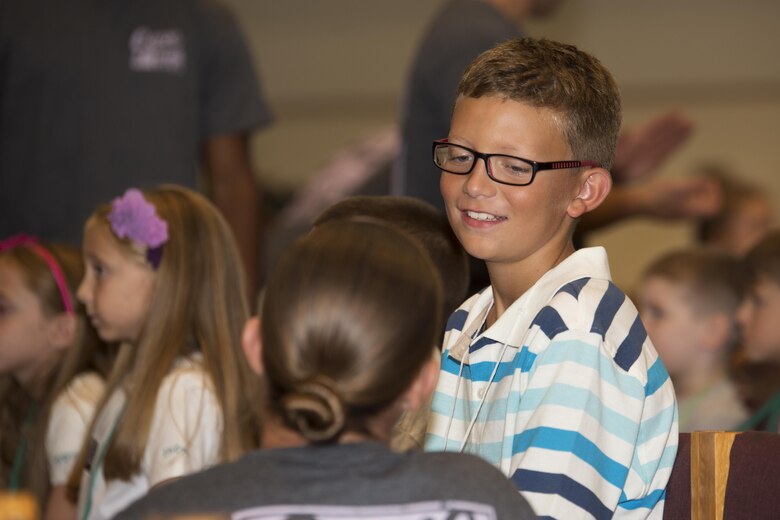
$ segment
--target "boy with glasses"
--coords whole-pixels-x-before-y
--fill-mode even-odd
[[[666,486],[677,449],[677,409],[671,381],[646,334],[633,303],[611,281],[604,248],[574,249],[572,235],[579,218],[600,205],[611,188],[610,173],[620,122],[620,100],[613,78],[597,60],[572,46],[527,38],[506,42],[482,54],[466,69],[459,86],[448,138],[434,143],[433,162],[442,170],[440,185],[450,225],[468,253],[486,262],[492,286],[468,299],[450,318],[445,333],[440,379],[434,397],[426,447],[430,450],[460,450],[483,456],[512,479],[540,516],[562,518],[661,517]]]

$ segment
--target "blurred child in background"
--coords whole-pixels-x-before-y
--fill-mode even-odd
[[[730,255],[710,250],[688,249],[670,253],[653,262],[645,272],[640,283],[639,293],[640,315],[650,337],[673,380],[678,402],[680,431],[733,429],[748,416],[728,373],[729,356],[738,343],[736,312],[741,299],[741,284],[738,261]]]
[[[773,231],[764,237],[754,248],[749,251],[743,262],[747,291],[746,296],[739,310],[738,317],[742,332],[742,345],[746,359],[751,362],[762,362],[773,369],[771,381],[774,383],[769,387],[763,383],[764,398],[754,415],[739,427],[743,429],[756,429],[775,432],[780,431],[780,231]],[[746,395],[755,395],[747,388]]]
[[[39,243],[34,237],[19,235],[0,242],[0,479],[3,487],[12,490],[27,490],[33,494],[45,519],[68,518],[75,514],[75,507],[65,499],[65,486],[69,473],[82,444],[96,404],[102,395],[104,379],[110,368],[111,356],[90,325],[83,307],[75,298],[75,292],[84,271],[80,251],[69,246]]]

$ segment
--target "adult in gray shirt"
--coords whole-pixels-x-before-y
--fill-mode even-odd
[[[166,182],[196,188],[200,165],[206,172],[204,186],[236,232],[246,262],[254,266],[258,193],[247,155],[247,134],[268,124],[271,118],[240,31],[231,13],[216,0],[68,0],[0,0],[0,237],[23,231],[48,239],[79,243],[84,221],[97,205],[122,194],[129,186],[150,187]]]

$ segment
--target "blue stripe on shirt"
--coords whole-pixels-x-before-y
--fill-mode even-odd
[[[631,367],[638,358],[641,353],[647,334],[641,321],[638,315],[637,315],[630,329],[629,333],[618,348],[614,358],[616,364],[628,372]]]
[[[658,502],[664,500],[666,496],[666,489],[659,489],[651,492],[646,496],[640,499],[628,500],[619,503],[617,507],[629,510],[634,510],[644,508],[653,509]]]
[[[566,475],[542,472],[522,469],[518,469],[511,478],[520,491],[524,491],[559,495],[588,512],[597,519],[612,519],[612,510],[603,504],[591,490]]]
[[[675,416],[677,412],[676,403],[672,402],[671,404],[652,417],[643,421],[640,427],[640,434],[637,440],[637,445],[642,445],[657,436],[669,433],[669,426],[678,420]]]
[[[557,310],[549,306],[544,306],[537,314],[532,322],[531,326],[535,325],[539,326],[543,333],[549,338],[553,338],[558,334],[567,330],[567,327]]]
[[[638,385],[636,378],[615,368],[613,360],[605,355],[598,347],[576,339],[566,340],[561,339],[551,342],[541,357],[537,358],[537,366],[556,365],[566,362],[573,362],[597,371],[600,379],[631,397],[640,401],[644,401],[645,395],[644,387]]]
[[[592,467],[603,479],[619,489],[623,488],[629,469],[609,457],[594,443],[578,432],[549,427],[539,427],[524,431],[514,436],[513,450],[515,454],[524,452],[531,448],[538,448],[571,453]]]
[[[506,352],[514,352],[514,356],[511,360],[502,362],[492,382],[500,381],[505,377],[512,375],[517,368],[522,372],[528,372],[532,366],[537,356],[529,351],[526,346],[518,351],[514,348],[508,348]],[[468,379],[479,382],[489,380],[495,366],[495,362],[489,361],[472,363],[464,363],[463,375],[469,374]],[[449,350],[445,350],[442,356],[441,371],[457,376],[460,370],[460,361],[449,356]]]
[[[492,362],[482,362],[469,365],[465,364],[463,368],[463,377],[475,382],[486,382],[490,380],[492,374],[496,364]],[[499,381],[505,377],[510,376],[515,372],[515,359],[500,363],[493,380],[494,383]],[[442,360],[441,370],[456,376],[460,369],[460,362],[446,355]]]
[[[591,332],[598,333],[604,339],[618,311],[623,304],[626,298],[625,294],[614,284],[609,283],[608,287],[597,307],[594,316],[591,328]]]
[[[589,390],[560,383],[550,387],[529,390],[524,394],[520,404],[519,412],[529,413],[544,405],[552,405],[570,408],[577,411],[583,411],[597,422],[602,429],[627,443],[634,444],[639,427],[636,422],[617,411],[607,408],[597,395]],[[519,394],[514,393],[509,396],[510,401],[513,398],[520,399]]]
[[[590,279],[589,277],[585,277],[568,283],[561,288],[558,292],[564,292],[572,295],[575,299],[579,299],[579,294],[584,286],[587,284]]]
[[[669,379],[669,375],[662,362],[660,357],[658,357],[653,365],[648,369],[648,378],[645,387],[645,394],[648,396],[652,395]]]
[[[445,332],[455,329],[461,331],[464,327],[466,320],[468,316],[468,311],[464,309],[456,309],[449,317],[445,328]]]

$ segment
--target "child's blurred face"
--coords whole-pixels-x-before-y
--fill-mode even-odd
[[[496,183],[487,176],[485,161],[478,159],[469,175],[459,175],[443,172],[440,179],[440,186],[450,224],[464,247],[472,255],[487,262],[514,263],[528,261],[543,272],[547,270],[560,255],[562,246],[568,241],[571,221],[567,214],[568,203],[577,196],[579,188],[575,169],[539,171],[531,185],[513,186]],[[461,97],[456,101],[448,141],[485,153],[500,153],[537,161],[562,161],[582,158],[574,157],[556,121],[556,112],[493,96],[479,98]]]
[[[700,360],[703,320],[697,319],[694,308],[689,301],[686,287],[659,276],[650,276],[643,280],[639,289],[639,300],[640,316],[650,338],[669,373],[673,376],[683,374],[689,370]]]
[[[759,277],[739,309],[738,319],[742,335],[743,346],[747,358],[752,361],[769,361],[780,362],[780,285],[765,277]]]
[[[30,381],[38,375],[38,367],[45,366],[49,356],[55,351],[49,339],[50,319],[45,316],[40,299],[25,285],[22,271],[15,262],[5,259],[0,259],[0,373],[10,374],[18,381],[23,384]]]
[[[83,248],[85,263],[85,275],[78,290],[78,298],[86,305],[87,312],[100,337],[106,341],[125,341],[133,343],[138,340],[146,318],[153,294],[156,275],[152,268],[128,252],[104,229],[93,223],[88,223],[85,229]]]

